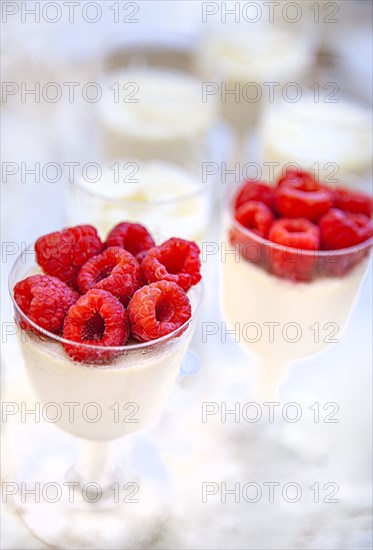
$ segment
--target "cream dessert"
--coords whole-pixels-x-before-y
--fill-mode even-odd
[[[28,376],[37,397],[43,405],[53,402],[61,413],[55,422],[60,428],[82,438],[93,440],[109,440],[143,428],[158,415],[174,384],[190,339],[201,296],[199,249],[193,242],[173,238],[156,247],[151,236],[142,225],[123,222],[111,231],[105,243],[101,242],[92,226],[77,226],[39,238],[35,245],[36,265],[30,250],[16,262],[11,283],[14,294],[15,316],[22,330],[20,344]]]
[[[230,328],[234,328],[237,322],[241,344],[254,353],[272,360],[287,361],[304,358],[322,351],[328,344],[338,342],[354,302],[368,263],[363,261],[344,277],[320,278],[311,283],[290,281],[266,272],[261,268],[237,255],[227,254],[225,261],[222,265],[222,302],[225,318]]]
[[[300,40],[298,35],[285,29],[275,28],[271,24],[270,28],[264,28],[260,30],[233,27],[223,31],[219,30],[209,33],[202,44],[200,60],[201,69],[206,77],[220,84],[218,96],[221,102],[221,110],[224,118],[239,131],[245,130],[254,124],[257,118],[261,104],[267,104],[270,99],[270,87],[263,83],[276,82],[281,85],[290,81],[292,82],[306,71],[313,61],[312,49],[309,43],[304,40]]]
[[[60,344],[47,339],[43,340],[32,334],[27,334],[20,343],[28,377],[36,396],[44,405],[48,403],[57,403],[62,414],[56,425],[62,429],[81,438],[97,440],[107,440],[123,436],[141,429],[152,421],[159,415],[180,371],[180,367],[191,337],[190,329],[188,326],[185,334],[176,333],[172,339],[153,345],[126,351],[107,365],[94,366],[69,360]]]
[[[201,242],[208,224],[212,207],[212,184],[202,183],[197,174],[175,164],[163,161],[142,161],[138,159],[134,161],[120,160],[104,167],[100,178],[94,183],[82,178],[70,185],[67,197],[67,213],[69,223],[92,223],[97,227],[100,235],[105,235],[113,225],[124,219],[145,224],[156,234],[168,237],[177,234],[184,238]]]
[[[332,183],[333,179],[339,181],[348,173],[363,175],[371,171],[372,155],[372,139],[371,118],[369,110],[358,103],[344,98],[334,98],[333,102],[328,102],[322,99],[316,103],[314,95],[306,94],[296,104],[283,101],[268,109],[261,124],[260,137],[263,161],[278,163],[277,174],[284,164],[297,161],[299,165],[320,172],[316,175],[321,179],[327,178]]]
[[[328,344],[338,342],[356,297],[364,275],[372,242],[373,228],[371,220],[372,200],[366,194],[343,188],[334,190],[316,181],[309,173],[289,170],[278,182],[275,190],[266,184],[246,181],[230,199],[230,208],[225,221],[225,239],[228,249],[221,259],[221,300],[224,316],[230,329],[234,330],[241,345],[260,359],[258,377],[263,397],[272,397],[290,361],[307,357],[323,350]]]
[[[157,158],[182,163],[199,158],[208,132],[215,118],[216,102],[212,101],[207,103],[202,101],[202,83],[196,78],[186,73],[158,68],[148,67],[144,68],[129,68],[111,72],[102,83],[103,96],[98,106],[97,115],[105,151],[108,158],[137,158],[142,159]]]

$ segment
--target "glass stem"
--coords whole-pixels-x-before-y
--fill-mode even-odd
[[[255,378],[256,382],[258,399],[262,402],[272,402],[278,399],[278,391],[289,365],[288,362],[283,362],[279,361],[274,357],[261,357],[255,367]]]
[[[237,163],[243,164],[246,159],[246,140],[247,136],[246,132],[242,131],[236,131],[235,134],[233,150],[232,159],[233,164]]]
[[[107,482],[108,475],[110,475],[109,467],[110,443],[106,442],[87,440],[80,440],[79,456],[75,466],[75,470],[78,475],[81,482],[95,482],[99,484]]]

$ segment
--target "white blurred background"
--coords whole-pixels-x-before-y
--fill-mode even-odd
[[[6,282],[16,250],[41,235],[95,214],[97,224],[109,207],[105,204],[77,211],[68,179],[66,163],[78,162],[78,174],[85,162],[105,163],[119,157],[117,151],[111,155],[111,143],[129,145],[122,158],[127,161],[143,155],[141,162],[161,159],[193,174],[196,188],[201,184],[201,174],[193,168],[203,162],[226,163],[227,169],[250,162],[262,167],[264,161],[301,162],[306,169],[319,161],[322,177],[330,175],[330,163],[337,166],[339,182],[358,177],[369,187],[371,180],[372,129],[371,122],[372,82],[372,3],[364,0],[295,2],[302,14],[296,24],[283,19],[284,8],[289,18],[295,17],[289,2],[279,2],[271,23],[267,3],[182,1],[79,2],[71,23],[66,1],[44,10],[47,2],[2,2],[2,105],[2,277],[3,281],[2,328],[12,320],[11,304],[6,291]],[[313,403],[338,403],[338,424],[316,424],[307,413],[298,424],[276,423],[272,426],[238,423],[201,423],[202,401],[245,403],[255,398],[250,377],[251,360],[232,340],[222,343],[218,338],[202,343],[201,322],[219,319],[216,265],[206,264],[206,300],[192,348],[201,360],[200,374],[180,379],[158,424],[144,435],[147,445],[135,437],[132,452],[153,459],[155,442],[172,475],[175,487],[174,506],[166,523],[148,542],[148,548],[211,549],[367,549],[372,547],[371,517],[372,321],[371,269],[365,280],[347,328],[339,343],[320,355],[295,364],[281,389],[282,402],[298,401],[306,412]],[[88,82],[104,82],[117,51],[121,68],[129,43],[161,45],[155,65],[167,66],[162,48],[177,52],[176,67],[197,81],[217,84],[205,101],[182,95],[175,79],[175,115],[166,126],[167,138],[163,140],[162,128],[173,104],[162,104],[167,91],[160,90],[159,109],[139,139],[134,137],[139,119],[123,118],[126,131],[107,138],[113,127],[109,119],[123,114],[98,115],[97,104],[82,99],[82,89]],[[201,502],[201,481],[233,484],[237,481],[299,482],[306,495],[297,503],[260,501],[254,504],[215,501]],[[264,88],[264,82],[278,82],[277,90],[292,81],[304,92],[301,101],[292,104],[277,96],[272,103],[264,95],[258,103],[222,101],[221,88],[250,81]],[[3,335],[3,386],[6,398],[19,401],[31,399],[15,337]],[[14,508],[4,505],[3,548],[46,548],[21,523]],[[315,483],[337,482],[339,503],[314,503],[309,487]],[[219,200],[207,219],[199,240],[219,241]],[[326,103],[326,113],[304,107],[307,94],[313,96],[317,82],[322,100],[334,90],[338,105]],[[40,84],[42,90],[53,81],[64,91],[60,101],[46,101],[41,91],[40,101],[25,92]],[[130,53],[127,67],[149,70],[147,55]],[[65,168],[56,182],[42,170],[49,162]],[[108,187],[101,188],[110,203],[128,196]],[[156,192],[167,198],[180,194],[172,183]],[[74,101],[69,101],[66,82],[76,83]],[[224,183],[219,171],[215,183],[219,195]],[[4,462],[14,460],[7,444],[3,457]],[[40,9],[40,23],[26,10]],[[186,231],[190,221],[180,218],[179,225]],[[155,94],[155,83],[149,83],[149,95]],[[152,138],[152,131],[159,130],[161,137]],[[180,137],[180,125],[189,130]],[[3,480],[7,481],[7,467],[3,468]],[[110,209],[109,221],[117,219]]]

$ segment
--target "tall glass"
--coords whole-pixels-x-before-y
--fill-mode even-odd
[[[234,216],[233,204],[237,192],[236,188],[231,188],[227,194],[224,222],[223,244],[221,268],[221,305],[224,319],[237,336],[244,349],[255,356],[257,362],[254,374],[260,399],[269,401],[275,398],[280,384],[285,376],[291,362],[311,356],[322,351],[331,343],[337,342],[349,316],[368,265],[368,259],[373,243],[373,238],[351,248],[323,251],[310,251],[291,248],[274,243],[260,237],[237,222]],[[294,275],[292,281],[287,278],[289,271]]]
[[[123,158],[144,160],[159,159],[190,167],[202,160],[211,129],[215,121],[216,101],[204,102],[202,92],[202,80],[193,68],[195,49],[191,40],[179,35],[166,34],[162,36],[142,33],[127,33],[113,39],[107,46],[102,57],[100,80],[103,93],[96,110],[96,123],[104,156],[109,159]]]
[[[154,34],[135,31],[110,37],[104,45],[97,68],[97,77],[102,95],[95,104],[90,104],[90,126],[84,126],[87,136],[81,136],[79,149],[82,162],[96,160],[98,174],[94,169],[69,182],[66,189],[66,211],[68,224],[91,223],[96,225],[103,238],[113,226],[124,220],[142,223],[151,231],[164,237],[178,236],[201,243],[206,229],[209,225],[214,204],[214,181],[204,178],[204,163],[217,160],[219,144],[214,141],[217,101],[203,102],[202,80],[194,68],[195,46],[192,39],[175,33]],[[70,152],[70,159],[76,155],[76,148]]]
[[[262,162],[272,162],[277,176],[282,166],[296,161],[305,168],[316,172],[316,177],[331,182],[342,179],[350,174],[371,179],[373,144],[370,105],[365,101],[351,93],[339,92],[342,85],[341,76],[332,72],[328,75],[315,73],[315,78],[305,83],[306,91],[297,102],[286,102],[283,98],[267,108],[259,125],[259,148]]]
[[[306,31],[305,25],[280,24],[277,19],[270,23],[263,20],[249,24],[241,20],[241,24],[227,23],[210,27],[201,41],[198,65],[205,80],[207,102],[219,98],[220,114],[234,132],[235,146],[232,160],[243,162],[247,157],[246,142],[249,131],[254,132],[264,107],[281,97],[283,86],[298,80],[306,74],[315,59],[316,48],[315,33]]]
[[[115,462],[111,455],[111,443],[116,439],[138,431],[152,423],[159,415],[180,371],[180,367],[192,335],[202,296],[201,284],[188,291],[192,307],[192,316],[185,324],[171,334],[153,341],[114,347],[94,346],[68,341],[39,327],[26,317],[13,298],[13,286],[25,277],[41,271],[35,263],[34,251],[32,245],[17,258],[9,279],[9,288],[13,303],[15,321],[19,326],[31,325],[34,330],[20,330],[19,343],[28,377],[40,407],[52,406],[61,414],[54,422],[59,428],[78,438],[80,449],[75,465],[62,462],[57,448],[50,448],[48,441],[35,441],[40,450],[37,461],[28,465],[29,479],[20,478],[20,482],[37,481],[43,488],[47,482],[56,482],[63,496],[54,503],[43,499],[37,504],[32,497],[21,501],[19,495],[15,496],[18,512],[29,528],[43,541],[56,546],[65,545],[71,539],[76,544],[89,545],[98,520],[103,548],[119,542],[125,545],[132,539],[137,540],[149,535],[149,530],[155,528],[154,518],[159,518],[158,510],[165,514],[165,503],[159,494],[153,494],[145,481],[137,478],[131,471],[128,464]],[[64,345],[89,347],[102,357],[93,364],[76,362],[65,354]],[[128,506],[128,500],[123,501],[123,486],[128,492],[138,493],[136,506]],[[51,465],[59,464],[58,479],[49,477]],[[77,488],[74,499],[67,491],[67,484],[75,484]],[[122,492],[120,498],[114,498],[115,486]],[[149,521],[143,525],[146,515]],[[82,499],[82,489],[86,492]]]
[[[66,193],[67,218],[70,225],[85,223],[94,224],[103,239],[113,227],[124,220],[143,224],[153,233],[165,239],[176,236],[201,243],[209,225],[215,202],[217,180],[213,177],[203,182],[202,164],[199,169],[191,170],[172,163],[156,160],[147,162],[138,160],[134,161],[125,161],[121,160],[105,166],[101,179],[94,183],[81,178],[69,184]]]

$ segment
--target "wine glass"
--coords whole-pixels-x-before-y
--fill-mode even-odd
[[[199,57],[197,62],[200,72],[204,75],[206,91],[206,103],[219,97],[220,113],[222,119],[228,123],[234,134],[234,142],[232,160],[242,162],[247,159],[246,142],[249,132],[254,133],[263,108],[276,101],[285,93],[287,84],[299,80],[310,68],[315,60],[317,47],[317,36],[315,32],[309,32],[303,27],[310,22],[305,21],[303,25],[286,24],[276,19],[271,24],[260,21],[251,25],[228,23],[210,26],[201,40]]]
[[[22,327],[31,325],[34,330],[20,330],[19,343],[29,381],[40,406],[44,409],[52,407],[57,414],[53,423],[72,436],[70,443],[79,440],[78,456],[73,467],[69,461],[72,455],[65,456],[59,440],[62,433],[47,440],[38,438],[43,432],[43,425],[20,426],[24,439],[15,443],[22,456],[15,456],[18,465],[17,482],[20,488],[39,483],[39,502],[22,490],[14,496],[17,512],[32,532],[44,542],[59,547],[75,543],[79,547],[117,548],[146,539],[167,515],[167,488],[156,486],[132,472],[129,463],[113,455],[114,440],[141,430],[155,421],[160,413],[180,371],[181,364],[191,339],[202,297],[202,284],[191,288],[188,294],[192,308],[192,317],[178,329],[163,337],[153,341],[114,347],[92,346],[70,342],[35,325],[20,309],[13,297],[13,288],[18,281],[40,271],[36,263],[33,246],[28,246],[17,259],[9,277],[9,289],[12,296],[15,322]],[[75,362],[66,355],[62,344],[87,347],[103,355],[95,364]],[[30,459],[30,439],[37,453]],[[126,448],[125,437],[116,448]]]
[[[259,149],[263,162],[273,162],[276,177],[286,163],[291,164],[296,157],[299,164],[316,173],[316,177],[332,182],[339,178],[354,174],[361,178],[370,177],[372,162],[372,136],[370,106],[364,101],[348,92],[339,93],[341,82],[341,75],[330,72],[326,75],[316,74],[313,84],[307,83],[308,90],[299,102],[293,103],[280,100],[266,109],[259,126]]]
[[[204,178],[204,167],[209,160],[217,161],[220,154],[214,130],[217,101],[203,102],[202,82],[194,67],[195,45],[190,37],[175,33],[147,33],[135,31],[108,37],[97,65],[97,78],[102,88],[102,96],[95,106],[90,105],[90,122],[80,125],[87,136],[81,136],[69,155],[75,155],[77,146],[82,159],[97,161],[99,174],[95,181],[84,176],[73,178],[66,187],[66,213],[69,224],[93,223],[102,235],[106,235],[113,226],[124,219],[142,223],[154,233],[166,238],[175,235],[201,243],[210,222],[213,207],[216,178]],[[68,149],[71,140],[65,142]]]
[[[258,394],[262,401],[273,401],[291,362],[318,354],[332,343],[337,343],[342,330],[346,324],[368,265],[368,259],[373,242],[372,238],[355,246],[339,250],[315,251],[296,249],[277,244],[262,238],[244,227],[235,219],[233,206],[238,189],[234,186],[228,190],[224,215],[224,232],[223,243],[227,246],[226,254],[222,253],[221,270],[221,304],[224,318],[230,329],[235,331],[243,348],[254,355],[257,362],[254,373]],[[289,267],[294,277],[292,281],[288,279]]]
[[[192,39],[178,34],[166,33],[162,35],[149,33],[130,32],[112,37],[103,50],[99,78],[103,92],[102,97],[95,111],[95,122],[100,144],[105,158],[112,159],[122,158],[146,160],[157,159],[176,163],[189,167],[204,159],[203,151],[210,140],[210,134],[215,122],[217,101],[204,102],[202,94],[202,80],[193,67],[195,48]]]

